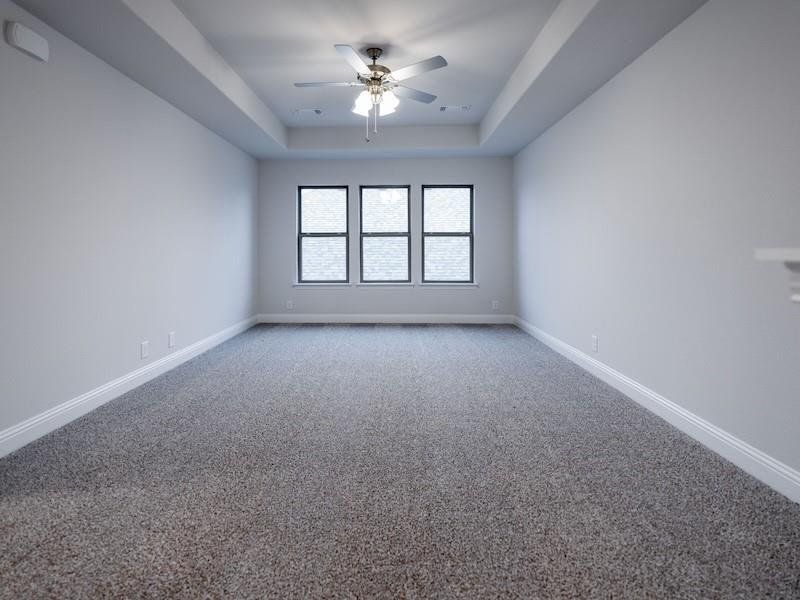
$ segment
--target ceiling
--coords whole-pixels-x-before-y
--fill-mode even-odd
[[[287,127],[361,125],[364,119],[349,111],[358,91],[350,88],[294,88],[294,81],[353,81],[354,72],[335,52],[333,44],[349,44],[359,51],[373,44],[386,49],[380,63],[394,69],[440,54],[448,60],[448,67],[410,79],[408,85],[439,96],[435,102],[429,105],[403,99],[397,112],[381,120],[386,125],[478,124],[555,8],[559,0],[403,0],[304,0],[300,1],[272,0],[174,0],[176,5]],[[440,105],[472,105],[469,112],[442,113]],[[322,108],[322,117],[294,112],[301,108]]]
[[[186,0],[14,0],[45,23],[28,22],[47,36],[46,23],[249,154],[258,157],[359,158],[415,156],[512,156],[562,118],[706,2],[696,0],[437,0]],[[295,89],[294,81],[350,80],[354,75],[332,46],[338,42],[360,48],[377,43],[388,50],[383,64],[395,69],[441,53],[449,62],[448,67],[410,79],[408,85],[441,96],[432,106],[403,99],[396,113],[382,119],[378,134],[365,141],[363,120],[349,112],[356,89]],[[293,112],[299,108],[322,108],[324,116],[299,118]],[[473,105],[469,113],[441,113],[440,105]]]

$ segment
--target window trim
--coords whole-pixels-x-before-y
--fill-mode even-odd
[[[474,184],[423,184],[421,187],[421,234],[421,279],[422,284],[475,284],[474,269],[474,231],[475,227],[474,218]],[[426,189],[436,189],[439,188],[450,188],[469,189],[470,193],[470,232],[434,232],[428,233],[425,229],[425,193]],[[425,243],[426,237],[468,237],[470,242],[470,275],[468,280],[438,280],[426,279],[425,264]]]
[[[350,284],[350,279],[349,216],[349,185],[298,185],[297,190],[297,270],[296,276],[298,284]],[[302,233],[302,191],[305,189],[344,189],[345,193],[346,228],[346,232],[322,233]],[[343,280],[329,280],[303,279],[302,266],[302,242],[304,237],[322,237],[326,238],[339,237],[344,237],[346,245],[346,278]]]
[[[411,185],[385,185],[371,184],[371,185],[359,185],[359,283],[364,285],[373,284],[406,284],[411,283],[411,264],[412,260],[411,229]],[[407,228],[406,232],[364,232],[363,227],[363,189],[406,189],[407,193]],[[376,280],[364,280],[363,265],[364,267],[363,252],[363,243],[365,237],[407,237],[407,279]]]

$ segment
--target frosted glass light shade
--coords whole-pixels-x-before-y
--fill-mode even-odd
[[[359,95],[356,99],[352,111],[354,113],[363,116],[369,116],[370,109],[372,108],[372,103],[370,95],[368,91],[364,90]]]
[[[396,109],[399,104],[399,100],[393,92],[390,90],[383,93],[382,101],[380,105],[380,116],[388,115],[394,113]]]
[[[396,109],[400,102],[396,95],[390,90],[385,92],[384,91],[382,105],[385,105],[392,110]]]

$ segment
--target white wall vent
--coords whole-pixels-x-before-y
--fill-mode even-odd
[[[318,118],[322,117],[324,113],[321,108],[298,108],[293,111],[294,117],[299,119],[308,118]]]
[[[44,62],[48,62],[49,58],[49,44],[46,39],[27,27],[19,23],[8,20],[5,24],[5,38],[8,44],[35,58]]]

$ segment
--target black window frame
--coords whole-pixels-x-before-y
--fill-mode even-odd
[[[349,185],[305,185],[297,187],[297,283],[315,283],[346,284],[350,284],[350,270],[349,225],[350,221],[349,216]],[[308,189],[343,189],[345,192],[346,232],[318,233],[304,233],[302,230],[302,191]],[[346,278],[343,280],[313,280],[303,279],[302,266],[302,242],[305,237],[322,237],[326,238],[339,237],[344,237],[346,245]]]
[[[359,245],[359,261],[360,283],[369,284],[411,283],[411,255],[412,251],[411,238],[411,185],[359,185],[359,230],[360,234]],[[364,232],[363,227],[363,189],[405,189],[407,192],[407,232]],[[407,279],[377,280],[364,280],[363,265],[364,267],[363,252],[363,243],[365,237],[407,237]]]
[[[421,211],[422,215],[421,238],[421,254],[422,260],[421,264],[422,278],[422,283],[453,284],[474,284],[474,184],[429,184],[421,186]],[[447,188],[469,189],[470,193],[470,230],[467,232],[426,232],[425,223],[425,194],[427,189],[440,189]],[[470,242],[470,275],[468,280],[432,280],[426,278],[425,265],[425,242],[427,237],[468,237]]]

